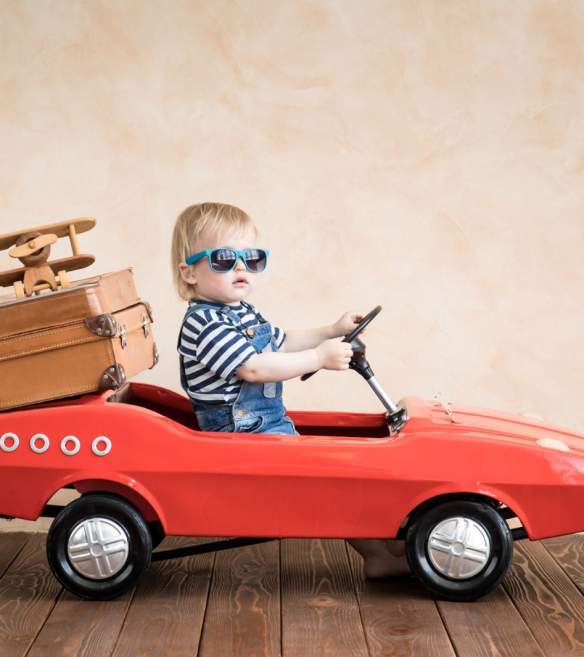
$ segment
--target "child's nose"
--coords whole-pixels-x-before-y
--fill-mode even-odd
[[[235,269],[238,270],[245,270],[245,265],[242,258],[240,257],[238,257],[236,261],[236,264]]]

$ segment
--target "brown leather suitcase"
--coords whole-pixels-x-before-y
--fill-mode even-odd
[[[152,317],[150,306],[140,300],[136,292],[131,269],[78,281],[69,288],[24,299],[6,298],[0,300],[0,410],[121,386],[127,379],[156,364],[158,356],[151,329]]]

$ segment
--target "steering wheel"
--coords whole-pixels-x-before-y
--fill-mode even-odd
[[[352,331],[344,337],[343,342],[352,342],[369,324],[381,311],[382,307],[378,305],[364,317]]]
[[[382,307],[378,305],[364,317],[361,320],[355,328],[343,338],[343,342],[351,343],[369,324],[381,311]],[[301,376],[301,381],[305,381],[317,372],[309,372],[311,373],[306,373]]]

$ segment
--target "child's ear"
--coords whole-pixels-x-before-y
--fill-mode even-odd
[[[184,263],[178,265],[181,277],[187,283],[191,285],[196,285],[197,281],[191,266]]]

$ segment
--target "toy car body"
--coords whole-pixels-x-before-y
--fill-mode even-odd
[[[199,432],[189,399],[162,387],[131,382],[120,393],[106,392],[0,413],[0,515],[34,520],[45,513],[48,501],[60,488],[73,487],[83,495],[58,513],[47,539],[48,559],[55,574],[68,589],[91,599],[112,597],[127,589],[150,561],[152,546],[163,535],[238,537],[406,538],[408,559],[416,575],[434,592],[453,599],[473,599],[498,585],[511,561],[513,537],[535,539],[584,531],[584,435],[521,416],[443,404],[409,396],[399,402],[406,418],[399,431],[391,431],[385,413],[289,411],[300,436]],[[522,526],[511,530],[506,520],[515,516]]]

